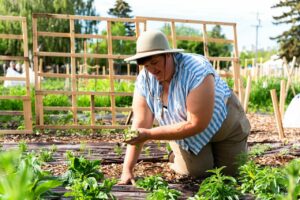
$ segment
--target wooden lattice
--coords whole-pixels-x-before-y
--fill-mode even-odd
[[[116,117],[116,112],[127,112],[132,109],[129,107],[117,107],[115,100],[116,96],[132,96],[132,93],[115,91],[114,80],[124,79],[131,80],[135,80],[137,76],[133,76],[129,73],[126,75],[115,75],[113,66],[116,59],[124,59],[131,55],[118,55],[114,54],[113,48],[112,44],[114,40],[135,41],[139,35],[142,28],[147,31],[147,23],[151,21],[159,21],[165,23],[169,23],[171,28],[171,33],[168,37],[171,42],[173,47],[176,48],[178,40],[196,41],[203,42],[204,46],[204,54],[212,63],[218,69],[220,61],[224,61],[231,62],[233,67],[233,73],[226,73],[221,76],[234,77],[234,91],[239,95],[241,102],[243,99],[243,88],[241,84],[240,77],[239,60],[237,44],[236,23],[220,22],[164,18],[139,17],[133,18],[112,18],[88,16],[61,15],[53,14],[33,14],[33,42],[34,62],[36,78],[35,86],[36,92],[36,127],[42,129],[67,129],[71,128],[82,129],[103,129],[107,128],[112,129],[119,129],[127,128],[127,125],[121,125],[117,124]],[[70,58],[71,62],[70,66],[71,70],[71,74],[64,74],[44,73],[42,70],[38,61],[42,57],[63,57]],[[103,58],[108,59],[108,75],[98,73],[99,66],[96,66],[97,70],[97,74],[91,75],[84,73],[85,64],[82,66],[77,66],[81,71],[80,75],[76,73],[76,58],[82,58],[86,61],[87,58]],[[102,39],[107,41],[107,54],[88,53],[85,46],[83,53],[75,53],[75,38],[94,39]],[[70,52],[47,52],[38,50],[39,42],[43,37],[61,37],[70,39]],[[106,35],[90,34],[85,34],[75,33],[74,20],[90,20],[106,22]],[[67,111],[72,111],[73,115],[73,125],[44,125],[44,110]],[[49,18],[69,20],[70,28],[69,32],[65,33],[38,31],[38,27],[37,20],[44,20]],[[55,91],[43,90],[41,87],[41,77],[55,77],[71,79],[71,91]],[[77,91],[78,83],[82,83],[82,79],[109,79],[110,84],[110,88],[109,92]],[[49,107],[43,105],[43,96],[49,94],[57,94],[68,95],[72,97],[72,107]],[[234,39],[230,39],[212,38],[207,35],[206,25],[213,25],[228,26],[232,27]],[[202,27],[203,36],[186,36],[176,35],[176,23],[189,23],[203,26]],[[231,57],[214,57],[209,55],[208,43],[233,44],[233,51]],[[135,36],[120,36],[112,35],[111,26],[115,22],[127,23],[131,23],[135,24]],[[112,119],[110,125],[96,125],[95,118],[95,111],[111,111]],[[89,125],[80,125],[78,122],[77,111],[90,111],[91,120]],[[111,107],[95,107],[95,96],[110,96]],[[90,95],[90,107],[77,107],[76,95]]]
[[[21,96],[22,95],[1,95],[0,100],[12,99],[17,100],[21,100],[23,103],[23,111],[9,110],[1,110],[0,115],[12,116],[19,115],[25,116],[24,117],[25,130],[0,130],[0,134],[13,134],[32,133],[32,119],[31,104],[30,91],[29,70],[28,47],[27,26],[27,22],[25,17],[8,16],[0,16],[0,21],[9,21],[12,23],[21,23],[22,30],[22,34],[0,34],[0,39],[17,40],[21,40],[23,44],[23,56],[16,56],[0,55],[0,60],[5,61],[20,61],[24,62],[25,66],[25,77],[0,77],[0,80],[5,81],[5,80],[10,81],[25,81],[26,94]]]

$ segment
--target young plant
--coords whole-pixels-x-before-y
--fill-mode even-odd
[[[251,193],[255,195],[259,199],[270,200],[279,198],[280,194],[284,192],[286,187],[285,179],[286,179],[284,174],[281,169],[277,168],[266,167],[262,167],[262,168],[251,161],[244,165],[239,168],[240,172],[240,176],[241,188],[242,193]]]
[[[248,193],[254,194],[255,192],[255,186],[257,178],[257,172],[259,171],[259,167],[252,161],[250,161],[245,164],[239,167],[239,180],[241,183],[240,189],[243,194]]]
[[[122,156],[123,151],[122,147],[120,143],[117,143],[114,147],[114,151],[119,157]]]
[[[32,200],[44,198],[48,194],[52,192],[50,190],[61,185],[63,183],[56,178],[52,176],[47,172],[41,170],[40,164],[37,159],[33,153],[29,153],[25,155],[19,152],[9,151],[0,154],[0,193],[0,199],[15,200],[20,200],[25,199]]]
[[[137,130],[125,130],[123,136],[124,143],[125,142],[127,142],[133,139],[134,138],[138,137],[139,133]]]
[[[177,190],[168,188],[169,187],[163,187],[165,188],[160,188],[147,195],[146,200],[174,200],[178,199],[181,195],[181,192]]]
[[[138,180],[136,183],[136,185],[140,188],[142,188],[147,191],[151,191],[158,190],[160,188],[167,187],[168,185],[168,184],[161,176],[157,175],[155,176],[150,176],[143,179]]]
[[[139,188],[142,188],[147,191],[152,192],[148,194],[146,198],[148,200],[176,200],[181,194],[182,193],[174,189],[170,189],[168,186],[168,183],[164,180],[158,175],[156,176],[149,176],[142,180],[138,180],[136,184]]]
[[[50,162],[54,160],[53,157],[53,153],[55,153],[50,150],[45,149],[47,148],[42,148],[39,153],[39,160],[43,162]]]
[[[263,154],[267,151],[271,149],[271,146],[266,144],[258,144],[254,145],[251,149],[249,153],[249,156],[255,157],[259,156]]]
[[[83,180],[77,179],[75,179],[73,184],[69,187],[66,188],[71,191],[66,193],[65,194],[64,196],[68,197],[72,197],[76,200],[96,199],[103,200],[114,200],[116,199],[112,193],[111,194],[112,186],[116,184],[116,180],[111,180],[105,179],[100,185],[94,177],[88,177]]]
[[[19,140],[18,147],[21,152],[22,153],[26,152],[28,150],[28,146],[26,142],[23,140],[21,140],[20,142]]]
[[[148,146],[144,148],[144,151],[145,155],[149,157],[150,155],[150,147]]]
[[[189,198],[189,200],[198,200],[202,199],[221,200],[234,199],[238,200],[239,198],[240,193],[239,192],[236,188],[237,188],[237,182],[235,178],[228,176],[223,175],[221,172],[225,167],[225,166],[211,170],[207,170],[207,172],[211,172],[213,174],[212,175],[204,180],[200,185],[199,190],[197,193],[194,197]]]
[[[68,170],[63,176],[68,185],[72,185],[75,179],[77,179],[84,180],[85,178],[92,177],[96,178],[96,180],[100,180],[103,179],[104,175],[100,170],[100,160],[88,160],[83,157],[84,156],[77,157],[69,153],[68,157],[69,163]]]
[[[292,161],[285,167],[285,169],[284,170],[287,175],[288,178],[287,183],[287,194],[280,197],[280,199],[285,200],[292,200],[299,199],[300,197],[300,159],[296,159]]]
[[[265,167],[263,168],[257,172],[256,176],[255,187],[254,186],[255,195],[260,199],[268,200],[277,199],[282,193],[286,192],[286,179],[285,175],[281,169],[279,168]]]
[[[87,147],[87,144],[84,142],[80,142],[79,152],[82,154],[84,153]]]

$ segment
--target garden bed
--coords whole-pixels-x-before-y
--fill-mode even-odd
[[[45,151],[50,150],[55,145],[56,150],[53,154],[51,159],[42,165],[42,169],[50,171],[53,176],[62,176],[67,170],[67,165],[65,155],[67,151],[71,151],[77,155],[82,155],[90,160],[101,160],[101,168],[105,177],[118,179],[121,174],[123,158],[124,158],[125,146],[121,143],[122,139],[122,131],[116,132],[105,131],[101,133],[90,133],[80,134],[80,131],[68,133],[60,131],[55,132],[51,131],[46,134],[16,135],[5,135],[1,137],[2,149],[18,149],[22,143],[27,145],[26,152],[35,151]],[[283,166],[292,160],[300,157],[300,130],[294,129],[285,129],[286,141],[279,141],[278,136],[275,124],[274,117],[270,115],[258,114],[248,114],[252,128],[248,143],[249,149],[254,156],[251,159],[261,166]],[[151,142],[146,144],[138,161],[135,171],[136,178],[140,178],[160,174],[163,179],[169,183],[170,188],[175,188],[183,193],[180,199],[185,199],[189,196],[193,196],[197,191],[202,180],[194,179],[190,177],[178,175],[169,168],[167,160],[168,150],[166,143],[160,142]],[[119,199],[145,199],[147,192],[132,186],[123,186],[115,185],[111,192]],[[59,187],[53,191],[65,192],[65,188]],[[244,199],[253,199],[252,195],[241,197]]]

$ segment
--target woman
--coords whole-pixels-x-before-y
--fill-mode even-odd
[[[228,87],[226,83],[218,76],[207,59],[200,55],[181,53],[183,49],[170,49],[166,36],[161,31],[146,31],[137,39],[137,54],[124,60],[127,61],[136,60],[139,65],[143,65],[144,69],[140,73],[136,82],[132,108],[134,115],[132,129],[139,131],[138,136],[128,141],[127,147],[120,184],[126,184],[134,182],[133,170],[144,143],[150,140],[168,140],[175,157],[170,166],[174,170],[178,173],[199,177],[207,176],[206,171],[215,167],[226,166],[224,173],[230,175],[234,175],[237,168],[235,161],[237,155],[247,151],[247,138],[250,131],[250,124],[238,100]],[[159,126],[152,128],[154,119],[158,120]]]

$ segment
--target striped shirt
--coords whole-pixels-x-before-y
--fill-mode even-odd
[[[203,131],[193,136],[176,141],[182,148],[197,155],[206,144],[208,144],[211,139],[220,128],[227,114],[227,109],[224,101],[231,95],[231,91],[227,85],[219,76],[212,67],[209,61],[204,57],[200,55],[183,53],[174,53],[175,72],[170,83],[168,97],[168,103],[167,108],[163,107],[161,99],[162,87],[154,76],[150,73],[146,73],[144,68],[140,73],[135,84],[135,92],[137,92],[145,98],[148,105],[155,118],[158,122],[160,126],[166,125],[170,125],[187,120],[187,110],[186,105],[187,97],[191,90],[199,86],[207,75],[211,74],[214,76],[215,86],[215,101],[212,119],[211,120],[207,128]],[[163,119],[161,114],[163,111]]]

